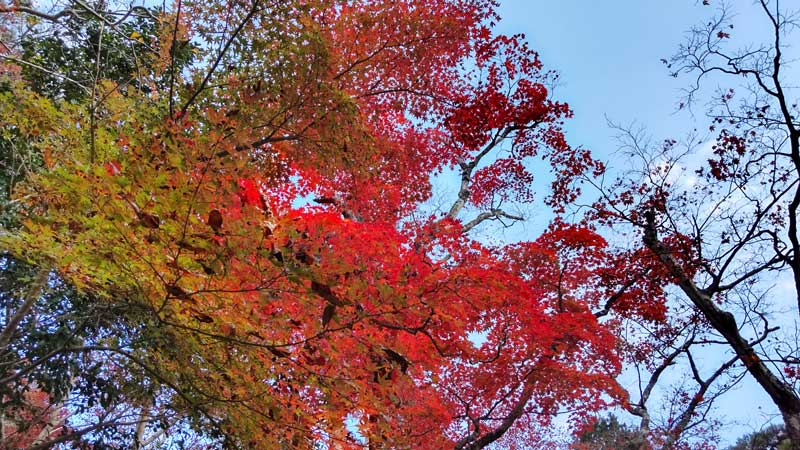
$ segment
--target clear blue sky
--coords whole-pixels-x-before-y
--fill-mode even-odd
[[[560,72],[563,85],[556,90],[555,97],[570,104],[576,115],[567,125],[569,141],[574,145],[582,145],[591,149],[603,160],[614,150],[613,133],[606,125],[606,116],[616,122],[629,123],[634,120],[645,126],[655,138],[681,137],[695,126],[704,128],[709,125],[699,117],[697,122],[684,112],[676,113],[681,88],[686,87],[689,78],[672,79],[659,59],[670,57],[684,39],[685,33],[692,25],[700,24],[715,12],[714,6],[703,6],[701,1],[689,0],[567,0],[547,1],[525,0],[501,0],[500,12],[503,19],[497,29],[504,34],[525,33],[530,46],[538,51],[546,67]],[[740,390],[730,393],[719,405],[719,412],[736,423],[723,431],[724,444],[730,444],[735,438],[760,426],[765,420],[765,413],[776,412],[766,397],[753,383],[746,383]],[[751,1],[735,0],[732,5],[739,10],[734,37],[741,43],[757,40],[758,32],[766,29],[761,15],[747,14],[752,5]],[[695,111],[702,117],[702,106]]]
[[[670,56],[682,40],[685,31],[712,10],[689,0],[615,0],[611,1],[577,0],[543,1],[521,0],[501,0],[500,12],[503,18],[497,30],[506,34],[524,33],[532,47],[538,51],[546,67],[560,71],[563,84],[556,90],[556,97],[568,101],[575,113],[575,118],[568,123],[572,143],[585,145],[603,154],[610,143],[610,131],[606,126],[605,115],[616,121],[628,122],[634,119],[648,125],[656,134],[681,132],[687,122],[674,115],[680,90],[687,80],[670,78],[660,59]]]
[[[687,86],[687,77],[672,78],[659,59],[671,56],[683,41],[687,30],[694,25],[698,25],[715,13],[720,0],[710,0],[711,6],[704,6],[700,0],[500,0],[501,21],[496,31],[506,34],[524,33],[532,48],[538,51],[546,68],[558,70],[563,84],[554,92],[557,99],[569,102],[576,117],[567,123],[572,145],[586,145],[603,156],[611,149],[612,134],[606,125],[605,115],[614,121],[626,123],[635,120],[646,126],[657,138],[681,137],[693,123],[688,114],[676,112],[681,89]],[[736,0],[732,2],[736,29],[732,32],[734,42],[743,45],[756,41],[768,31],[766,18],[754,11],[751,0]],[[800,8],[800,1],[792,0],[785,4],[795,3]],[[702,113],[702,107],[695,112]]]

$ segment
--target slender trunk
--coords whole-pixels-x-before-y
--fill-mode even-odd
[[[647,226],[645,230],[644,243],[661,261],[676,280],[678,285],[708,321],[724,338],[750,374],[769,396],[783,416],[787,432],[792,443],[792,450],[800,450],[800,399],[792,388],[775,375],[761,359],[750,344],[739,332],[734,316],[730,313],[719,308],[713,300],[711,295],[699,288],[696,284],[686,273],[680,263],[671,252],[658,238],[655,226],[655,215],[650,211],[647,216]]]
[[[35,447],[43,444],[49,442],[54,435],[57,435],[63,431],[64,421],[62,414],[64,406],[64,401],[56,405],[50,405],[45,418],[43,419],[45,423],[42,429],[30,446]]]
[[[800,238],[798,235],[798,210],[800,207],[800,187],[798,187],[793,198],[788,207],[788,229],[787,233],[792,249],[792,254],[790,260],[790,265],[793,273],[798,311],[800,313]],[[796,130],[792,129],[790,133],[791,158],[795,168],[796,175],[800,178],[800,132]]]
[[[148,406],[143,406],[140,413],[134,436],[134,444],[133,446],[134,450],[139,450],[143,448],[145,440],[144,436],[147,426],[147,425],[150,420],[150,408],[149,404]]]

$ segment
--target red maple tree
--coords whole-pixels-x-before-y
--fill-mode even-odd
[[[161,389],[152,401],[198,418],[231,446],[312,448],[319,441],[336,448],[482,448],[569,410],[577,422],[623,397],[614,380],[620,369],[613,323],[600,325],[594,312],[625,271],[608,269],[606,243],[591,227],[556,220],[538,240],[498,248],[470,239],[468,232],[489,219],[520,219],[498,208],[503,201],[531,202],[531,158],[544,157],[556,175],[545,205],[559,213],[579,194],[578,178],[604,169],[586,150],[569,146],[560,125],[571,113],[567,105],[551,99],[547,86],[552,78],[520,36],[493,36],[490,23],[497,20],[493,2],[436,0],[253,2],[180,5],[161,16],[156,74],[142,75],[146,92],[97,79],[91,112],[42,96],[18,79],[1,105],[10,122],[45,155],[45,168],[19,189],[24,228],[3,239],[10,249],[110,303],[127,298],[148,312],[158,344],[144,349],[101,348],[144,366]],[[460,189],[449,210],[421,220],[408,219],[431,194],[430,176],[452,167],[460,172]],[[631,296],[617,299],[621,312],[658,321],[660,308]],[[192,44],[197,58],[183,70],[175,70],[175,48]]]

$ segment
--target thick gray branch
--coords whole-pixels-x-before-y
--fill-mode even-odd
[[[489,211],[484,212],[480,214],[475,218],[464,225],[462,230],[466,233],[478,225],[487,220],[502,220],[503,218],[515,221],[521,221],[525,219],[520,216],[510,214],[500,209],[493,208]]]

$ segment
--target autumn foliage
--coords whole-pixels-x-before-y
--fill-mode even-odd
[[[559,125],[571,114],[567,106],[551,99],[546,85],[552,77],[520,37],[492,36],[493,2],[436,0],[263,2],[256,1],[177,5],[158,16],[150,71],[138,74],[137,84],[98,79],[88,105],[41,95],[20,76],[7,74],[0,101],[5,133],[31,141],[44,162],[14,194],[23,205],[20,230],[3,231],[2,242],[13,254],[51,270],[76,287],[111,305],[123,298],[143,308],[158,339],[134,356],[158,368],[156,404],[196,418],[226,445],[250,448],[310,448],[321,443],[329,448],[482,448],[571,409],[577,422],[624,397],[614,380],[620,369],[613,323],[599,324],[595,312],[631,270],[610,264],[605,241],[588,226],[557,220],[538,240],[499,247],[482,244],[465,234],[463,206],[482,211],[505,201],[532,202],[530,158],[544,157],[556,175],[545,203],[559,212],[578,195],[576,177],[604,170],[585,150],[570,147]],[[458,167],[469,181],[449,213],[420,218],[411,214],[431,196],[431,175]],[[616,300],[622,312],[656,322],[664,316],[657,298],[640,290]],[[194,57],[179,70],[174,67],[177,46],[191,47]],[[503,143],[508,155],[482,159]]]

